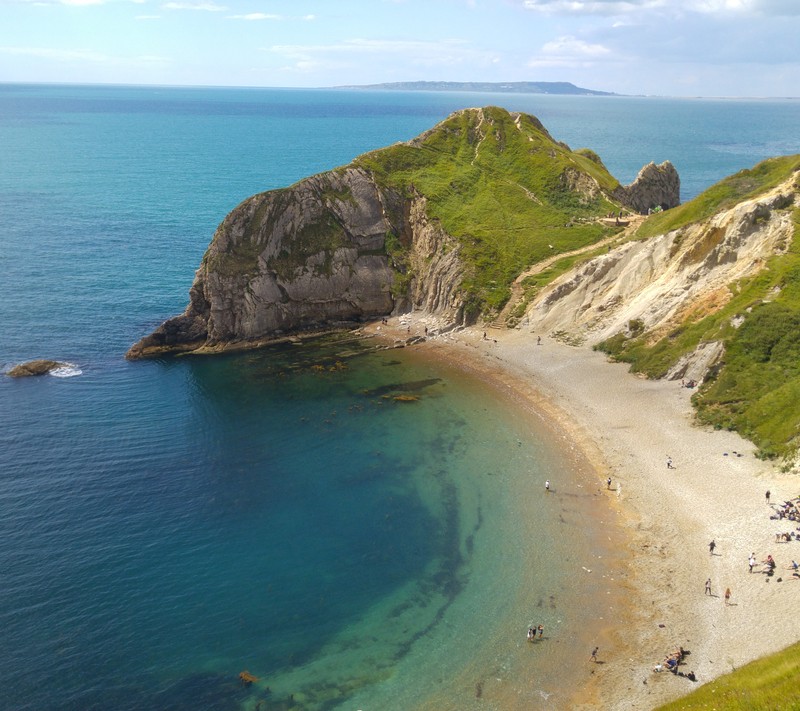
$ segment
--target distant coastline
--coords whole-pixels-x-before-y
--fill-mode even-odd
[[[409,81],[362,85],[348,85],[331,87],[335,89],[353,90],[357,89],[368,90],[424,91],[443,92],[517,93],[524,94],[547,94],[568,95],[623,96],[618,94],[579,87],[569,82],[462,82],[440,81]]]

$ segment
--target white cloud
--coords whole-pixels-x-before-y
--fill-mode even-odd
[[[336,53],[356,54],[373,53],[389,54],[394,53],[404,54],[416,52],[429,53],[436,53],[446,49],[460,48],[465,46],[466,42],[459,40],[443,40],[439,42],[392,40],[351,39],[336,44],[322,45],[273,45],[270,50],[277,53],[290,55],[303,54]]]
[[[704,11],[711,12],[723,12],[727,11],[740,12],[749,12],[766,16],[785,16],[800,15],[800,2],[796,0],[706,0],[700,4],[707,6]]]
[[[401,63],[408,68],[437,68],[467,65],[478,66],[490,66],[496,61],[497,53],[475,50],[465,40],[453,39],[438,41],[352,39],[337,43],[321,45],[275,45],[265,49],[291,61],[293,69],[307,72],[319,69],[330,70],[334,68],[351,71],[363,67],[365,61],[376,63],[388,58],[394,64]]]
[[[539,54],[528,62],[529,67],[591,67],[600,60],[609,58],[612,54],[610,49],[600,44],[589,43],[571,36],[564,36],[543,44]]]
[[[170,10],[190,10],[216,12],[226,11],[228,8],[217,4],[209,0],[200,0],[196,2],[169,2],[161,6],[165,9]]]
[[[554,15],[618,15],[666,6],[666,0],[523,0],[522,6],[526,9]]]
[[[250,21],[277,20],[285,19],[282,16],[278,15],[259,12],[254,12],[249,14],[239,15],[231,15],[227,17],[230,19],[236,19]]]
[[[522,8],[550,15],[593,15],[616,16],[638,14],[652,10],[661,10],[676,15],[688,12],[711,15],[728,16],[738,16],[744,14],[775,16],[800,15],[800,0],[521,0]]]

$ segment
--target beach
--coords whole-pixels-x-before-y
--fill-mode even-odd
[[[680,646],[689,652],[679,670],[696,674],[698,686],[800,639],[800,623],[795,619],[800,586],[787,567],[800,556],[800,542],[776,542],[776,534],[794,530],[791,522],[770,519],[774,505],[798,495],[797,478],[754,456],[755,446],[735,434],[696,425],[690,401],[693,390],[675,381],[652,381],[630,374],[627,365],[610,363],[602,353],[557,342],[546,335],[526,331],[472,328],[439,334],[434,318],[412,313],[366,330],[392,340],[429,336],[412,347],[461,367],[518,400],[523,399],[563,437],[564,448],[577,448],[591,465],[598,489],[605,490],[605,499],[623,571],[615,580],[615,594],[609,597],[607,613],[597,623],[598,662],[590,661],[591,646],[575,662],[585,669],[585,684],[579,685],[566,708],[650,709],[691,692],[697,686],[685,677],[652,669]],[[761,563],[770,553],[778,564],[774,576],[763,575]],[[752,552],[758,562],[751,574],[747,560]],[[516,708],[510,698],[501,708]],[[731,589],[730,605],[723,593]],[[710,577],[711,595],[704,589]]]

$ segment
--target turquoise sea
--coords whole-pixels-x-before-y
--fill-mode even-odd
[[[684,201],[720,179],[769,156],[800,152],[800,100],[722,100],[147,87],[0,85],[0,369],[41,356],[74,364],[63,376],[0,382],[0,709],[151,710],[503,708],[515,697],[519,708],[561,708],[576,646],[591,638],[597,589],[575,572],[606,553],[596,541],[600,517],[586,466],[566,454],[559,439],[473,378],[410,351],[368,352],[346,338],[227,356],[126,362],[122,356],[133,342],[185,307],[192,278],[217,223],[243,198],[348,162],[360,153],[417,135],[460,107],[492,104],[536,114],[558,141],[595,150],[615,177],[629,183],[644,163],[671,159],[681,175]],[[527,646],[524,633],[530,623],[545,624],[545,640]],[[261,680],[247,689],[238,683],[245,668]],[[551,499],[544,499],[543,479],[559,482]],[[418,396],[416,403],[397,402],[398,393]]]

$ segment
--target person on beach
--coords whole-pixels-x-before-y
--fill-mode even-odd
[[[667,468],[670,469],[674,469],[675,467],[673,465],[672,459],[668,454],[667,459]]]
[[[712,554],[713,556],[716,545],[714,540],[712,539],[710,543],[709,544],[709,549],[711,556]]]
[[[751,574],[756,563],[756,560],[753,552],[750,556],[748,561],[749,567],[749,571]]]
[[[590,661],[597,662],[597,654],[599,650],[599,647],[595,647],[592,651],[590,659]]]
[[[531,626],[528,628],[527,635],[527,641],[530,642],[534,641],[536,637],[536,630],[535,626]]]
[[[542,639],[543,635],[543,626],[541,625],[538,626],[539,639]]]
[[[550,490],[550,481],[548,480],[546,480],[545,485],[546,492],[549,492]]]
[[[537,345],[541,345],[541,336],[537,336]]]
[[[770,497],[771,493],[770,490],[767,490],[765,494],[766,502],[769,506],[770,501]]]
[[[711,580],[709,577],[706,581],[705,586],[705,593],[706,595],[710,595],[712,594],[711,589]]]
[[[730,605],[731,592],[730,588],[726,588],[725,594],[724,597],[724,602],[726,606]]]
[[[610,490],[612,481],[611,477],[609,476],[607,479],[607,489]]]

